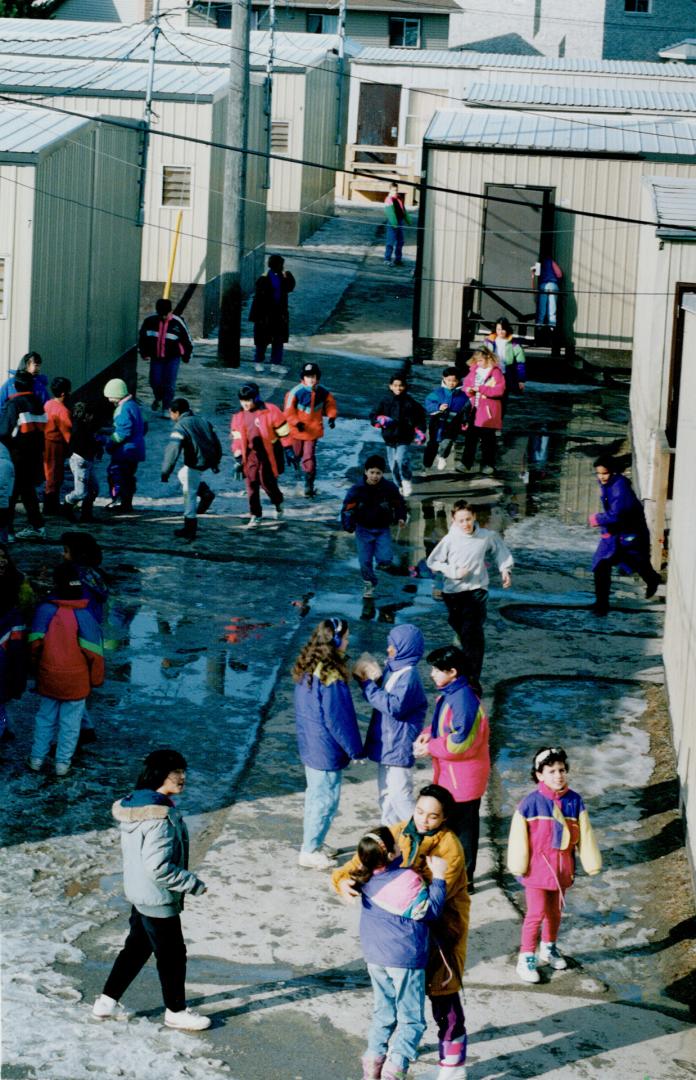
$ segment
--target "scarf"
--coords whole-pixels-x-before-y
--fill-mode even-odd
[[[415,860],[421,840],[426,837],[432,837],[436,835],[442,830],[443,826],[441,825],[434,829],[420,833],[417,829],[413,818],[411,818],[402,831],[402,836],[407,838],[409,842],[409,849],[403,858],[403,866],[408,867],[412,865]]]

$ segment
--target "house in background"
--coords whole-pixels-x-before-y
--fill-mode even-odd
[[[401,0],[349,0],[346,15],[346,36],[361,45],[388,47],[410,50],[448,47],[450,16],[461,9],[454,0],[425,0],[417,5]],[[297,3],[276,6],[276,29],[283,32],[336,33],[338,28],[337,5],[331,0],[301,0]],[[259,29],[268,28],[268,0],[252,0],[252,9],[255,26]]]
[[[695,16],[693,0],[585,0],[580,4],[571,5],[565,0],[518,0],[495,0],[494,11],[489,0],[467,0],[460,6],[465,9],[451,18],[450,43],[452,47],[489,52],[518,52],[530,55],[636,60],[657,60],[660,53],[670,42],[693,33]]]
[[[54,7],[50,17],[57,20],[80,21],[118,22],[129,24],[145,21],[151,17],[154,4],[152,0],[65,0]],[[161,14],[167,14],[183,24],[183,0],[160,0],[159,6]]]
[[[113,127],[91,120],[69,117],[18,102],[0,104],[0,188],[3,194],[0,221],[0,379],[4,380],[22,355],[30,349],[41,352],[48,373],[70,377],[75,391],[124,361],[137,338],[141,230],[138,226],[138,190],[132,179],[139,165],[140,135],[136,125]]]

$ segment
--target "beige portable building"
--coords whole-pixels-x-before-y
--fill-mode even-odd
[[[29,349],[42,353],[48,374],[70,377],[75,391],[120,360],[135,343],[138,326],[138,295],[141,231],[137,225],[138,208],[137,187],[131,180],[138,163],[139,141],[137,129],[129,125],[114,127],[94,121],[68,117],[18,103],[1,103],[0,116],[0,378],[4,378]]]
[[[696,869],[696,726],[693,722],[693,702],[696,696],[696,503],[693,492],[693,471],[696,458],[696,295],[696,180],[676,180],[665,175],[644,179],[641,218],[654,221],[653,226],[642,226],[638,252],[637,295],[631,389],[631,415],[634,479],[644,504],[652,540],[654,565],[660,566],[667,535],[669,539],[669,571],[663,657],[675,748],[684,804],[692,866]]]
[[[576,121],[556,116],[482,109],[470,111],[438,111],[429,126],[424,142],[424,177],[414,309],[414,346],[421,355],[452,357],[462,337],[462,320],[466,314],[463,287],[474,282],[474,309],[486,321],[505,313],[513,323],[535,325],[530,268],[543,255],[551,255],[563,270],[559,322],[562,338],[571,348],[630,351],[632,345],[639,229],[638,224],[580,216],[587,212],[635,219],[643,176],[658,170],[670,176],[696,178],[696,120],[584,117]]]

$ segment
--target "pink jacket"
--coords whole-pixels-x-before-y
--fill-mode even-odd
[[[488,377],[475,394],[469,395],[475,410],[474,427],[502,430],[502,398],[505,392],[505,379],[499,367],[495,366],[490,371]],[[476,375],[478,365],[470,370],[463,383],[464,390],[476,389]]]
[[[431,737],[427,747],[433,761],[433,782],[446,788],[457,802],[466,802],[481,798],[485,792],[490,772],[489,737],[489,725],[487,716],[477,696],[464,677],[460,677],[445,687],[437,700],[430,730]]]
[[[564,892],[573,882],[575,875],[575,854],[579,854],[584,870],[591,875],[598,874],[601,868],[601,858],[585,806],[580,795],[568,787],[558,794],[541,782],[518,806],[512,820],[508,845],[507,868],[526,886]]]

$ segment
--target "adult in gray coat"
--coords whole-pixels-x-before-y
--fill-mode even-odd
[[[187,1008],[185,995],[186,955],[180,920],[184,894],[200,895],[206,891],[206,885],[188,869],[188,833],[185,823],[172,798],[184,791],[187,761],[176,750],[164,749],[150,753],[146,758],[133,793],[113,804],[112,813],[120,826],[124,873],[124,892],[132,905],[129,935],[93,1008],[93,1016],[98,1019],[126,1019],[127,1013],[120,1005],[120,998],[154,952],[165,1006],[165,1025],[176,1029],[198,1031],[210,1027],[210,1018]]]

